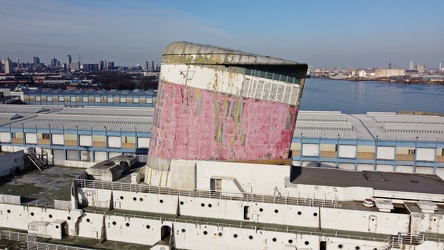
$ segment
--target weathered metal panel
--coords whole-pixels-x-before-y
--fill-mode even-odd
[[[212,46],[178,42],[169,45],[164,52],[158,90],[156,108],[149,152],[148,167],[168,171],[171,159],[206,160],[252,160],[288,158],[296,120],[307,65],[285,60],[256,55]]]
[[[162,100],[157,104],[155,122],[152,133],[149,157],[159,157],[166,160],[177,159],[195,159],[246,160],[287,158],[293,134],[297,112],[296,107],[287,104],[249,98],[242,98],[211,91],[207,91],[169,83],[161,81],[162,86],[160,95]]]

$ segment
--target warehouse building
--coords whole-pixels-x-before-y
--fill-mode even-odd
[[[436,116],[402,115],[394,113],[372,113],[351,115],[333,112],[300,111],[291,147],[293,164],[300,166],[339,168],[353,170],[369,170],[436,174],[444,178],[444,117]],[[93,107],[75,108],[58,105],[0,105],[0,143],[2,151],[14,152],[35,147],[38,152],[47,154],[51,163],[57,165],[88,167],[96,163],[121,154],[138,155],[140,160],[145,163],[151,136],[151,129],[155,108],[147,107]]]
[[[436,116],[423,116],[410,114],[382,113],[370,112],[366,114],[349,115],[338,112],[324,112],[302,111],[298,117],[297,125],[291,148],[294,165],[339,168],[353,170],[373,170],[378,171],[416,173],[436,174],[444,179],[444,117]]]
[[[2,151],[13,152],[23,150],[27,152],[29,148],[35,148],[38,153],[48,155],[50,163],[57,165],[88,167],[96,163],[118,155],[124,154],[141,155],[141,161],[145,161],[150,140],[150,133],[154,110],[150,108],[127,108],[117,107],[109,108],[95,107],[73,108],[51,105],[44,106],[24,105],[0,105],[0,139]]]
[[[69,107],[101,106],[133,107],[153,107],[156,99],[157,91],[151,90],[146,91],[138,90],[128,91],[130,90],[58,90],[60,89],[50,90],[34,89],[36,90],[24,90],[19,93],[14,94],[18,96],[26,103],[32,105],[61,105]]]

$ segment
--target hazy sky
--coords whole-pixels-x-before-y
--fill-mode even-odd
[[[190,0],[170,1],[122,1],[106,0],[101,1],[87,0],[66,1],[62,0],[0,0],[0,57],[14,60],[18,57],[21,62],[31,62],[33,56],[37,56],[48,65],[53,57],[65,63],[66,54],[71,54],[76,61],[80,52],[82,63],[94,63],[100,59],[114,61],[116,65],[142,65],[145,60],[160,62],[163,49],[172,41],[186,41],[223,46],[244,51],[308,63],[315,67],[387,67],[391,61],[393,67],[407,68],[411,59],[416,64],[437,68],[440,62],[444,63],[444,0],[340,0],[313,1],[303,0],[274,1],[246,0],[194,1]]]

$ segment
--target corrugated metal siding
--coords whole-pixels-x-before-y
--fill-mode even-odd
[[[321,144],[320,146],[320,150],[323,151],[336,151],[336,144]]]
[[[397,147],[396,154],[408,154],[408,150],[412,148],[404,147]]]
[[[300,143],[292,143],[290,149],[291,150],[300,150]]]
[[[373,146],[358,146],[358,152],[363,153],[375,153],[376,151],[375,147]]]

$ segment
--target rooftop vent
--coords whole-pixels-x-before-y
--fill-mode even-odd
[[[375,204],[379,211],[382,212],[389,212],[394,209],[394,206],[390,200],[375,200]]]
[[[424,213],[434,213],[438,208],[438,207],[434,202],[428,201],[419,201],[418,200],[417,205],[421,210]]]

